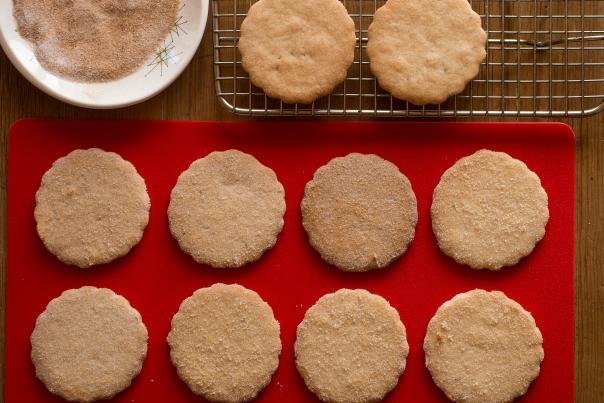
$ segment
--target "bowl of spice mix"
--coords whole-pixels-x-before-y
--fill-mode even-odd
[[[0,12],[0,43],[14,66],[34,85],[50,95],[65,102],[83,107],[102,109],[120,108],[141,102],[160,92],[168,86],[181,74],[193,57],[201,41],[206,24],[208,12],[208,0],[0,0],[0,8],[9,12]]]

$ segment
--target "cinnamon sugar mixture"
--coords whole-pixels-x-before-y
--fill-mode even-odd
[[[175,23],[179,8],[179,0],[14,0],[14,15],[16,19],[19,33],[33,44],[36,56],[43,67],[56,74],[75,81],[86,82],[101,82],[119,79],[133,72],[143,65],[168,35]]]

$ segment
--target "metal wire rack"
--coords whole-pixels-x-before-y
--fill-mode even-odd
[[[249,8],[256,0],[212,0],[215,82],[218,99],[225,108],[237,114],[270,116],[274,115],[307,116],[352,115],[412,117],[514,116],[525,117],[580,117],[595,114],[604,109],[604,0],[469,0],[472,6],[482,17],[483,27],[488,33],[487,57],[481,68],[479,76],[468,85],[464,92],[439,105],[416,106],[392,97],[380,87],[370,71],[365,49],[368,28],[376,9],[386,2],[375,0],[341,0],[355,22],[358,40],[354,64],[349,70],[346,80],[329,95],[316,101],[310,105],[288,104],[269,98],[258,88],[252,85],[241,63],[237,45],[241,24]]]

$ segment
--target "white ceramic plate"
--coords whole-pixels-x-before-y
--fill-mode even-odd
[[[105,83],[80,83],[67,80],[55,75],[41,67],[33,52],[31,44],[18,34],[13,14],[13,0],[0,0],[0,44],[15,67],[35,86],[52,96],[63,101],[77,106],[100,109],[107,109],[124,107],[141,102],[159,93],[172,83],[182,72],[192,59],[201,41],[206,26],[209,4],[209,0],[181,0],[179,16],[170,35],[159,49],[153,50],[153,54],[141,68],[125,78]]]

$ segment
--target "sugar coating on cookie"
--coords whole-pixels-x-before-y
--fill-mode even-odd
[[[301,205],[303,224],[312,247],[319,252],[324,260],[345,271],[364,271],[385,267],[404,253],[415,234],[415,228],[418,218],[416,198],[409,181],[394,164],[375,155],[354,153],[342,157],[335,158],[326,165],[317,170],[313,179],[307,184]]]
[[[118,154],[95,148],[84,150],[76,150],[55,161],[50,169],[43,175],[40,186],[36,194],[36,205],[34,213],[38,234],[48,250],[59,258],[62,262],[84,268],[99,264],[107,263],[128,253],[141,239],[149,219],[150,201],[144,181],[131,163],[121,158]]]
[[[398,384],[399,378],[404,371],[409,350],[405,328],[396,310],[382,297],[363,290],[342,289],[334,293],[323,295],[306,313],[303,320],[298,326],[295,346],[296,366],[306,385],[321,401],[330,402],[368,403],[379,401]]]
[[[527,389],[540,372],[540,365],[544,357],[542,336],[531,314],[520,305],[501,292],[495,291],[489,292],[477,289],[456,296],[442,305],[429,323],[424,342],[425,363],[435,383],[452,401],[467,403],[498,402],[502,403],[509,402],[526,393]]]
[[[190,167],[179,176],[176,186],[172,190],[168,213],[171,233],[178,242],[182,250],[192,256],[197,262],[220,268],[227,268],[239,267],[259,259],[265,251],[273,247],[284,224],[283,216],[285,212],[284,188],[278,180],[274,171],[258,162],[253,156],[236,150],[214,152],[192,163]]]
[[[126,299],[108,289],[87,286],[79,289],[67,290],[58,297],[50,301],[44,312],[38,316],[31,338],[31,358],[35,368],[37,377],[45,384],[49,391],[71,401],[88,402],[110,398],[128,387],[141,370],[147,351],[148,334],[139,312],[132,307]]]
[[[504,153],[485,150],[480,150],[472,155],[461,159],[445,172],[434,191],[431,211],[433,232],[442,251],[455,259],[458,263],[468,265],[475,269],[498,270],[505,266],[515,265],[519,260],[532,252],[536,244],[543,238],[549,217],[548,197],[541,184],[539,177],[522,162]]]
[[[378,80],[380,86],[397,98],[419,105],[441,103],[451,96],[460,93],[471,80],[478,75],[481,62],[487,57],[485,48],[487,36],[481,25],[480,16],[473,11],[467,0],[388,0],[385,5],[376,10],[373,21],[368,30],[367,54],[370,61],[371,70]]]
[[[238,285],[216,284],[210,287],[197,290],[194,294],[183,301],[179,310],[172,319],[172,327],[167,340],[170,347],[170,356],[179,376],[193,392],[211,401],[220,402],[243,402],[252,400],[269,384],[273,374],[278,366],[281,347],[279,322],[275,319],[271,307],[255,292]]]
[[[269,97],[277,98],[288,103],[299,103],[308,104],[318,98],[329,94],[335,86],[345,79],[347,72],[353,61],[356,43],[355,26],[344,5],[339,0],[260,0],[251,6],[246,17],[242,23],[238,47],[242,58],[242,65],[248,73],[253,84],[263,89]]]

